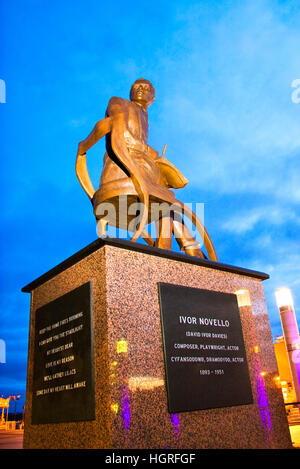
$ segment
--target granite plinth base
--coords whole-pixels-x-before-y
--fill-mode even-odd
[[[128,449],[167,448],[171,449],[276,448],[292,448],[281,390],[275,381],[278,374],[262,283],[268,276],[261,273],[160,250],[129,242],[109,239],[99,239],[22,289],[31,293],[31,305],[24,441],[24,448],[79,448]],[[248,290],[251,303],[239,303],[240,318],[253,398],[253,402],[248,404],[183,412],[172,414],[168,411],[164,352],[158,288],[158,283],[163,283],[233,294],[239,290]],[[88,282],[91,287],[91,353],[94,406],[94,414],[89,415],[89,420],[69,421],[59,421],[55,423],[34,423],[32,411],[36,390],[34,381],[37,333],[36,326],[36,312],[66,294]],[[56,386],[60,379],[52,372],[53,383],[46,382],[45,387]],[[68,393],[68,400],[74,397],[73,391],[61,391],[61,395]],[[53,420],[60,409],[52,410]],[[55,317],[51,324],[57,324]],[[47,337],[54,337],[50,331]],[[45,376],[51,376],[45,369]]]

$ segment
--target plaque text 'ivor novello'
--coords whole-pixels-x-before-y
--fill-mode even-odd
[[[182,324],[195,324],[215,326],[224,327],[229,327],[231,323],[227,320],[218,319],[202,317],[196,318],[197,317],[185,316],[181,316],[180,314],[179,318],[179,322]]]

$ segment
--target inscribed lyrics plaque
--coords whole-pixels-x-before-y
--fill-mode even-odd
[[[93,357],[91,299],[91,286],[89,282],[43,306],[36,311],[35,330],[34,359],[33,393],[32,408],[32,423],[37,424],[67,422],[95,419],[94,400]]]
[[[231,294],[168,284],[158,283],[162,326],[162,330],[169,412],[172,413],[222,407],[251,404],[253,400],[239,310],[235,293]]]

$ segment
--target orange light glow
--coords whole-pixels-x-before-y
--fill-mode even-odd
[[[115,403],[111,404],[111,410],[116,414],[117,414],[119,409],[119,405],[118,403]]]
[[[157,387],[164,386],[164,380],[161,378],[154,377],[148,376],[134,376],[129,379],[129,389],[134,392],[134,391],[141,390],[151,390]]]
[[[249,291],[246,289],[242,289],[234,292],[237,296],[238,306],[240,307],[247,306],[251,306],[251,303]]]
[[[123,353],[127,353],[128,349],[127,351],[127,341],[124,339],[120,339],[122,340],[117,341],[117,352],[118,354]]]

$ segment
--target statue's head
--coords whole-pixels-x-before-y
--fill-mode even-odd
[[[147,107],[151,105],[155,98],[155,91],[153,86],[150,81],[142,78],[137,80],[133,83],[133,84],[130,91],[130,100],[145,107]]]

